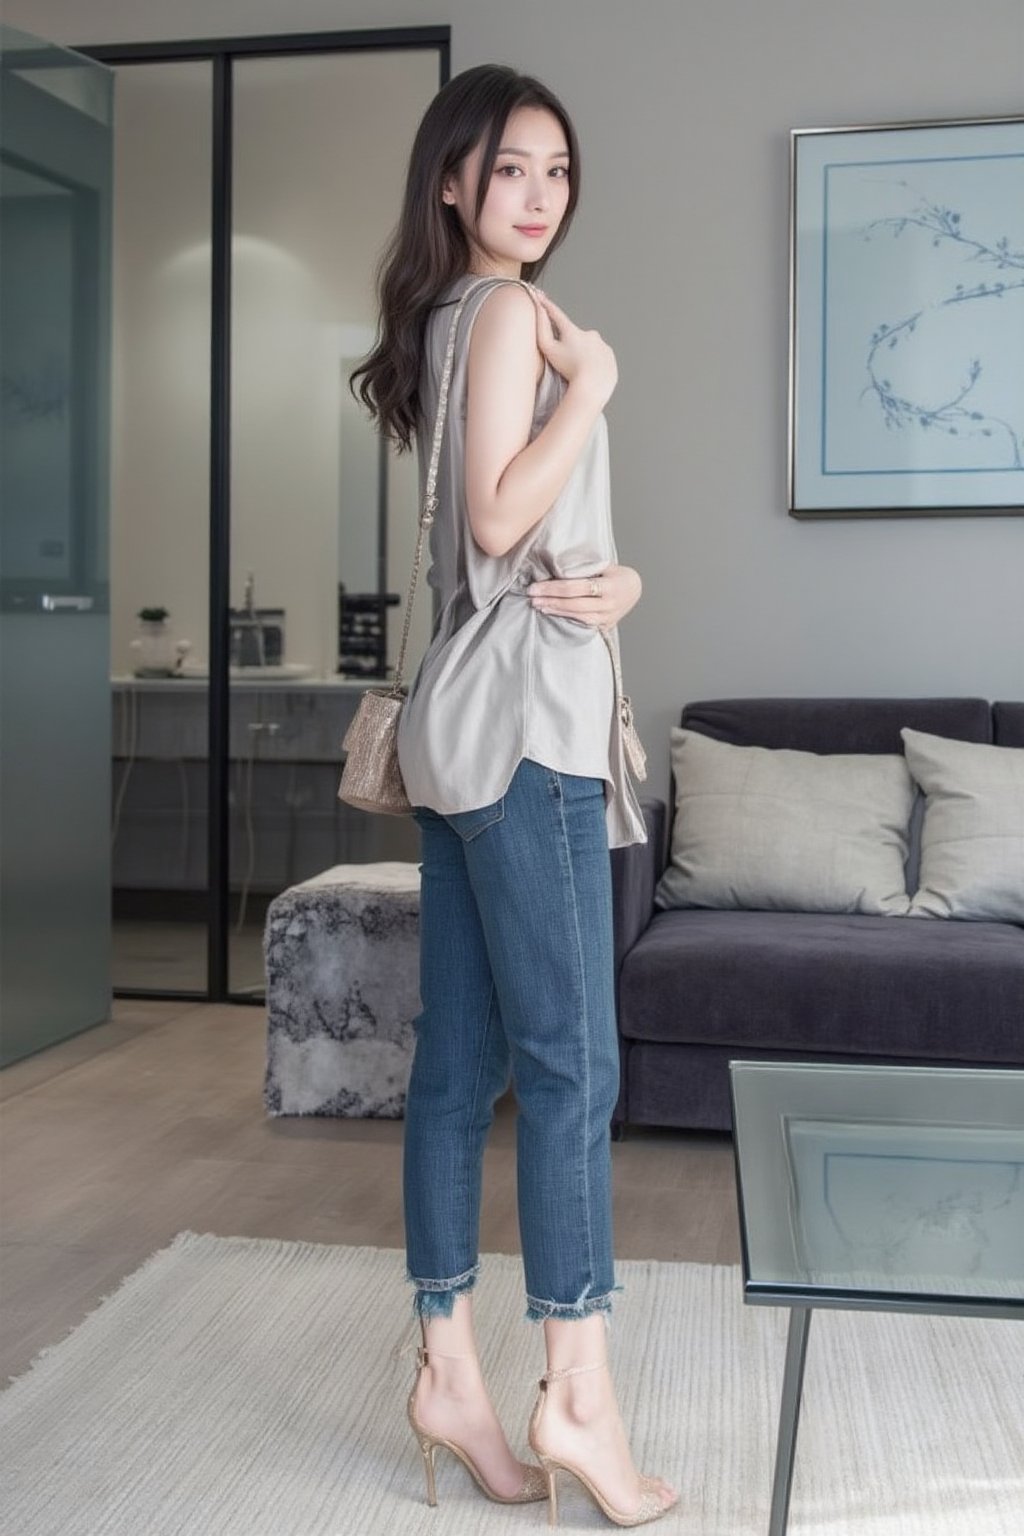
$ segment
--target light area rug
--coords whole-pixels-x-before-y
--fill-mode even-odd
[[[384,1536],[447,1532],[480,1536],[547,1527],[547,1505],[505,1506],[486,1501],[458,1460],[438,1450],[438,1508],[427,1506],[420,1454],[404,1414],[414,1356],[389,1357],[413,1314],[401,1250],[182,1233],[130,1275],[65,1338],[45,1349],[0,1394],[3,1536]],[[792,1536],[1020,1536],[1024,1529],[1024,1329],[1017,1322],[821,1310],[811,1324],[789,1526]],[[620,1259],[608,1348],[621,1409],[639,1467],[663,1474],[683,1490],[678,1509],[655,1523],[661,1531],[706,1536],[766,1536],[788,1312],[743,1304],[739,1268]],[[520,1257],[485,1252],[474,1303],[484,1370],[514,1451],[527,1458],[526,1427],[544,1357],[541,1326],[526,1321]],[[613,1529],[573,1480],[559,1475],[560,1529]]]

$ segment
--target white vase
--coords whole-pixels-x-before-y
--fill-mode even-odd
[[[139,635],[131,641],[131,648],[136,654],[136,662],[133,670],[134,676],[147,677],[171,676],[174,670],[174,655],[172,638],[164,620],[139,619]]]

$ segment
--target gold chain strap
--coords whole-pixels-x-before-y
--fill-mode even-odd
[[[467,300],[483,283],[492,280],[486,275],[477,282],[470,285],[460,298],[452,318],[448,338],[433,437],[431,457],[423,506],[420,517],[417,541],[407,599],[402,636],[394,679],[390,692],[393,697],[401,696],[401,682],[410,627],[413,603],[421,560],[424,531],[433,523],[439,500],[435,493],[440,450],[446,415],[448,394],[458,320]]]

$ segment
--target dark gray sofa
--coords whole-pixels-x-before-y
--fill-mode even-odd
[[[672,843],[666,804],[656,797],[641,796],[649,843],[612,850],[621,1085],[611,1131],[618,1140],[630,1124],[726,1130],[731,1128],[727,1064],[730,1058],[895,1062],[908,1064],[1020,1066],[1024,1061],[1024,925],[1009,923],[828,913],[655,908],[652,900]],[[828,753],[902,753],[900,726],[971,742],[1024,747],[1024,703],[967,698],[867,699],[772,698],[699,701],[684,707],[679,724],[727,743]],[[912,823],[906,889],[916,890],[922,795]],[[669,805],[675,805],[676,785],[672,776]]]

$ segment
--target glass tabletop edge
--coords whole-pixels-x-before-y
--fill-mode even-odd
[[[817,1309],[882,1311],[952,1316],[956,1315],[1024,1321],[1024,1298],[969,1296],[940,1293],[915,1295],[905,1292],[859,1291],[752,1281],[744,1274],[743,1300],[745,1304]]]

